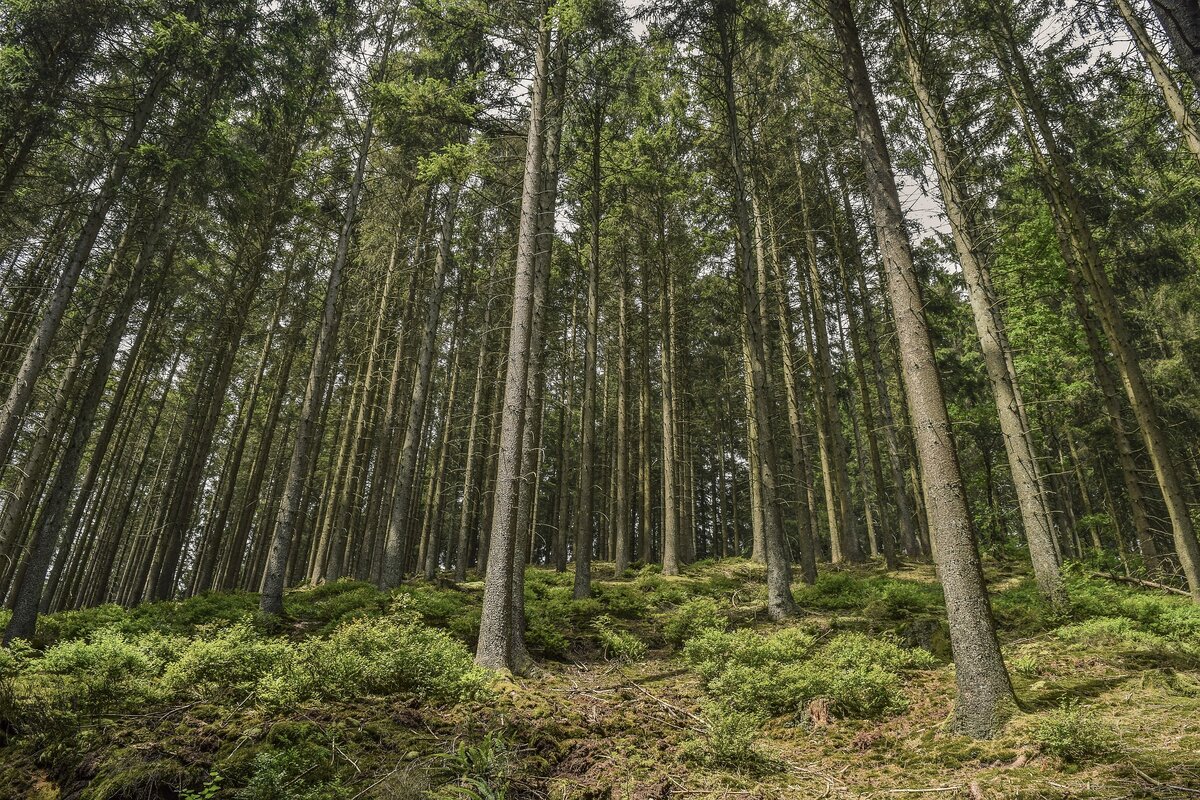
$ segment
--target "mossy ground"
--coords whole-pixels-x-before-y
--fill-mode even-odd
[[[159,683],[172,668],[149,666],[142,684],[132,685],[76,653],[70,671],[43,675],[38,651],[7,667],[0,692],[0,798],[208,798],[364,800],[368,798],[834,798],[1160,798],[1200,796],[1200,614],[1180,599],[1071,574],[1071,611],[1057,617],[1043,605],[1022,569],[994,564],[987,571],[1020,710],[994,741],[970,741],[947,730],[955,691],[939,590],[927,565],[914,564],[888,576],[872,567],[825,571],[815,587],[795,586],[800,616],[783,626],[766,622],[762,568],[742,560],[692,565],[681,578],[664,578],[651,567],[616,579],[599,564],[592,599],[572,601],[570,576],[532,569],[529,578],[530,645],[538,659],[536,675],[490,679],[485,690],[432,695],[420,680],[372,686],[372,695],[348,696],[335,685],[294,697],[261,687],[215,692]],[[411,584],[388,596],[364,584],[343,582],[289,593],[286,625],[253,620],[254,595],[213,595],[127,610],[111,607],[51,616],[40,625],[38,645],[162,637],[171,653],[249,619],[258,641],[299,647],[337,639],[346,626],[388,619],[397,604],[470,647],[477,626],[482,584]],[[745,653],[735,672],[695,655],[736,642]],[[895,646],[928,650],[898,666]],[[345,680],[346,668],[326,674],[318,680]],[[845,668],[847,655],[873,663]],[[771,712],[751,707],[767,697]]]

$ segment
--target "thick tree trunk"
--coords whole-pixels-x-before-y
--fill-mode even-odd
[[[918,450],[935,558],[946,599],[957,686],[956,727],[969,735],[986,738],[995,734],[1015,701],[998,642],[953,437],[924,310],[924,304],[905,228],[894,176],[853,13],[849,0],[830,0],[830,13],[840,50],[880,248],[884,260],[903,368],[902,374]]]
[[[476,661],[481,666],[504,670],[521,668],[512,659],[514,615],[512,600],[517,542],[516,520],[521,479],[521,448],[528,388],[528,371],[534,308],[536,251],[540,207],[539,194],[542,184],[545,112],[551,32],[549,14],[542,14],[540,24],[531,93],[513,295],[513,301],[501,424],[488,561]]]
[[[1150,0],[1156,15],[1167,34],[1179,64],[1189,76],[1196,88],[1200,91],[1200,8],[1194,0]]]

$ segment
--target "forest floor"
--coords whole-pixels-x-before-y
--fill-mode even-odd
[[[215,594],[126,610],[110,606],[42,619],[35,649],[0,652],[0,798],[339,800],[375,798],[739,798],[1200,798],[1200,612],[1180,598],[1070,572],[1070,612],[1050,614],[1022,568],[990,561],[987,571],[1006,658],[1020,705],[996,740],[971,741],[947,730],[955,690],[939,590],[927,565],[914,564],[888,576],[875,566],[825,571],[815,587],[795,586],[801,614],[782,626],[765,621],[763,569],[742,559],[692,565],[680,578],[664,578],[651,567],[614,581],[610,565],[597,565],[592,599],[571,601],[571,576],[533,568],[528,581],[529,642],[538,666],[529,677],[496,676],[473,668],[468,650],[478,622],[482,584],[413,583],[385,595],[367,584],[345,581],[289,592],[285,625],[256,619],[254,594]]]

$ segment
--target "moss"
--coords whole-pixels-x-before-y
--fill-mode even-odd
[[[114,800],[137,797],[173,796],[180,786],[190,785],[198,776],[199,770],[184,764],[170,756],[153,757],[156,752],[126,748],[112,751],[97,769],[97,777],[91,781],[80,796],[82,800]]]

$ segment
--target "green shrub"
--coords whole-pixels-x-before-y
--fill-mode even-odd
[[[60,676],[66,679],[62,687],[66,700],[79,704],[84,710],[91,711],[140,703],[153,696],[154,682],[164,666],[161,658],[113,631],[99,630],[87,640],[69,640],[50,647],[35,664],[36,671],[46,675]]]
[[[728,627],[728,619],[712,598],[701,597],[689,601],[678,607],[667,615],[663,627],[664,638],[670,643],[680,645],[701,633],[709,630],[722,632]]]
[[[331,630],[341,621],[351,616],[378,614],[385,610],[386,597],[374,584],[346,579],[342,579],[312,587],[307,587],[288,593],[285,598],[285,607],[288,615],[321,624],[322,633]]]
[[[941,608],[944,602],[939,586],[883,576],[863,576],[850,572],[827,572],[818,575],[815,585],[797,588],[796,601],[802,606],[832,611],[847,611],[878,619],[897,620]]]
[[[128,614],[124,608],[115,604],[107,604],[91,608],[65,611],[39,618],[37,636],[40,641],[49,643],[86,638],[97,631],[107,628],[120,629],[128,622]]]
[[[841,610],[862,609],[871,598],[871,592],[866,579],[847,572],[823,572],[818,574],[816,582],[812,585],[798,588],[796,592],[796,600],[799,605],[827,610]]]
[[[1189,664],[1200,659],[1200,648],[1187,637],[1173,639],[1143,630],[1141,625],[1126,617],[1093,617],[1082,622],[1060,628],[1055,634],[1061,639],[1078,644],[1110,651],[1130,653],[1161,660],[1174,660]]]
[[[1112,732],[1099,723],[1091,712],[1078,704],[1074,698],[1063,702],[1060,708],[1047,714],[1035,728],[1033,734],[1034,740],[1042,750],[1070,763],[1083,763],[1111,758],[1119,752],[1118,742]]]
[[[736,772],[761,773],[774,763],[763,755],[758,748],[759,730],[763,721],[761,715],[735,710],[718,704],[708,703],[703,710],[705,733],[704,737],[689,740],[683,743],[683,754],[685,759],[706,767]]]
[[[151,631],[182,634],[191,636],[213,627],[223,627],[241,622],[254,617],[258,610],[259,595],[246,592],[210,592],[178,601],[167,601],[140,605],[126,612],[125,618],[116,626],[123,632],[132,636]]]
[[[1003,630],[1031,634],[1046,630],[1062,622],[1060,616],[1048,605],[1033,579],[1029,578],[992,595],[992,609],[999,625]]]
[[[447,633],[426,626],[408,614],[393,614],[384,617],[356,619],[341,625],[327,639],[310,641],[303,658],[316,692],[325,697],[336,699],[353,699],[364,694],[386,694],[409,693],[427,699],[448,701],[472,697],[480,691],[486,679],[486,673],[474,666],[472,656],[462,643]]]
[[[651,603],[656,606],[681,604],[689,598],[689,594],[686,588],[678,581],[665,578],[661,575],[661,566],[653,564],[642,568],[636,578],[632,581],[632,585],[651,599]]]
[[[646,644],[631,633],[617,629],[612,618],[607,615],[602,615],[593,622],[593,630],[606,658],[614,658],[623,662],[633,662],[638,661],[645,657],[648,648]]]
[[[5,647],[0,647],[0,682],[15,679],[29,664],[35,653],[34,649],[24,640],[17,639]]]
[[[853,668],[862,665],[874,665],[893,671],[907,669],[929,669],[936,665],[936,660],[928,651],[918,648],[904,648],[888,637],[871,637],[858,633],[843,633],[830,641],[819,653],[819,659],[833,667]]]
[[[942,605],[944,601],[937,586],[886,578],[872,579],[870,587],[874,595],[863,607],[863,614],[868,617],[894,620],[907,618],[918,614],[925,613]]]
[[[1025,654],[1009,660],[1009,667],[1015,673],[1022,676],[1031,678],[1038,676],[1042,670],[1041,660],[1036,656],[1031,654]]]
[[[1100,646],[1131,645],[1147,641],[1152,638],[1137,630],[1133,622],[1125,617],[1093,617],[1077,624],[1062,627],[1056,631],[1057,638],[1076,643]]]
[[[806,658],[817,639],[813,634],[802,628],[787,628],[765,638],[751,630],[738,630],[727,633],[714,630],[703,631],[685,644],[683,655],[686,662],[706,681],[711,680],[733,664],[758,668],[764,668],[799,662]]]
[[[471,611],[478,611],[477,596],[461,591],[439,589],[428,584],[414,583],[401,586],[396,593],[394,608],[401,608],[417,613],[428,624],[436,627],[451,628],[455,622]],[[477,623],[473,633],[477,634]]]
[[[1191,604],[1185,599],[1165,596],[1130,587],[1121,586],[1105,580],[1086,577],[1077,573],[1068,573],[1066,582],[1072,613],[1076,619],[1085,620],[1094,617],[1123,617],[1137,623],[1145,630],[1179,642],[1200,645],[1200,607]]]
[[[619,618],[632,619],[642,618],[648,613],[650,604],[646,592],[634,584],[604,584],[596,583],[593,589],[596,598],[600,603],[606,614]]]
[[[544,612],[540,607],[532,606],[527,603],[526,608],[526,628],[525,639],[527,647],[532,651],[545,657],[556,658],[564,658],[569,651],[570,645],[568,638]]]
[[[221,696],[233,691],[242,695],[255,691],[260,678],[272,676],[281,665],[293,663],[297,655],[295,648],[285,641],[265,638],[244,622],[227,627],[207,636],[193,640],[167,668],[164,677],[165,684],[173,690],[195,694],[202,697]]]
[[[446,794],[450,796],[480,800],[503,800],[507,795],[513,759],[510,744],[499,733],[490,733],[478,742],[458,741],[454,749],[438,757],[435,762],[439,771],[450,784],[448,793],[439,793],[435,796]]]
[[[902,648],[889,639],[873,639],[857,633],[842,634],[818,649],[813,634],[795,627],[764,637],[747,630],[728,633],[707,631],[686,642],[683,658],[703,680],[707,692],[740,712],[764,711],[771,714],[800,713],[812,700],[825,699],[833,712],[846,717],[875,717],[905,709],[900,671],[930,667],[936,662],[926,650]]]

